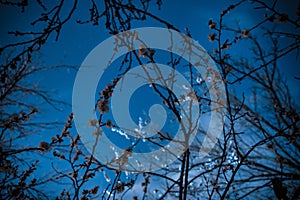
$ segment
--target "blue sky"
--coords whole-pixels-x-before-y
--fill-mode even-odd
[[[102,19],[99,26],[95,27],[90,24],[81,25],[74,23],[78,19],[84,19],[88,18],[88,8],[85,1],[80,3],[75,14],[69,22],[63,28],[58,41],[54,41],[54,36],[51,37],[41,51],[38,60],[34,62],[36,65],[49,66],[61,66],[63,65],[79,67],[85,58],[92,49],[109,36],[108,31],[104,29],[103,21]],[[208,41],[207,37],[211,32],[207,25],[209,19],[217,20],[220,12],[230,4],[236,2],[231,0],[225,1],[216,0],[202,1],[187,0],[183,1],[179,0],[169,1],[163,2],[161,10],[157,10],[157,5],[151,5],[151,12],[171,23],[182,32],[186,26],[190,30],[193,37],[196,40],[206,49],[211,53],[215,45]],[[73,84],[76,76],[76,70],[70,69],[54,69],[46,72],[42,71],[33,76],[28,79],[28,83],[39,83],[40,87],[50,91],[50,95],[61,100],[71,104]],[[11,42],[19,41],[19,39],[12,36],[6,35],[7,31],[22,30],[30,30],[34,29],[29,24],[31,20],[37,17],[36,6],[29,7],[25,14],[20,14],[17,10],[4,6],[0,6],[0,47]],[[249,10],[247,6],[243,6],[238,9],[233,11],[226,19],[226,24],[231,25],[239,25],[242,29],[253,26],[261,17],[256,14],[253,10]],[[300,93],[298,88],[299,82],[294,79],[294,75],[300,77],[299,61],[294,60],[295,55],[290,55],[288,58],[283,60],[281,69],[286,76],[294,97],[299,99]],[[41,114],[44,121],[57,121],[64,122],[71,111],[71,106],[67,106],[59,105],[60,111],[53,110],[53,108],[43,104],[41,108]],[[297,1],[291,0],[279,1],[280,6],[292,14],[297,6]],[[147,20],[142,22],[135,22],[134,27],[162,26],[153,20]],[[248,57],[247,44],[245,44],[245,49],[241,51],[240,49],[232,50],[234,55],[238,56],[242,55]],[[39,137],[48,140],[53,132],[53,130],[43,132]],[[57,126],[56,131],[60,131],[62,127]],[[242,88],[248,87],[243,85]]]
[[[74,22],[78,19],[84,19],[88,18],[86,3],[81,2],[79,8],[71,20],[62,30],[59,40],[56,42],[53,35],[49,40],[40,53],[40,59],[38,62],[42,65],[47,66],[66,65],[79,66],[90,51],[109,36],[108,32],[102,25],[95,27],[90,24],[79,25]],[[176,0],[163,2],[160,12],[155,4],[150,7],[152,12],[169,22],[183,32],[186,26],[191,32],[194,39],[198,41],[206,49],[211,52],[215,45],[211,43],[206,39],[210,32],[207,25],[209,19],[218,19],[220,11],[230,4],[237,1],[225,1],[214,0],[206,1],[197,1],[189,0],[185,1]],[[33,30],[28,22],[38,16],[37,7],[29,7],[26,13],[21,14],[17,11],[21,9],[15,9],[4,6],[0,6],[0,12],[1,35],[0,44],[1,46],[7,43],[17,41],[20,39],[13,36],[6,35],[7,31],[22,30]],[[50,86],[50,89],[59,89],[63,99],[70,97],[70,93],[75,75],[74,73],[68,71],[65,73],[58,73],[55,70],[51,75],[47,73],[47,77],[40,76],[41,85]],[[225,23],[229,25],[233,25],[237,24],[242,28],[250,27],[254,25],[257,20],[262,18],[252,10],[249,10],[245,5],[234,11],[227,16]],[[296,74],[300,74],[299,67],[296,67],[296,62],[286,58],[283,70],[289,78]],[[279,6],[290,12],[291,14],[295,12],[295,8],[297,5],[297,1],[291,0],[286,1],[279,1]],[[160,24],[151,20],[147,20],[143,22],[136,22],[134,27],[160,26]],[[247,51],[233,51],[239,55],[247,54]],[[54,79],[64,81],[61,85]],[[296,86],[293,80],[290,80],[292,85]],[[297,91],[297,96],[300,94]]]

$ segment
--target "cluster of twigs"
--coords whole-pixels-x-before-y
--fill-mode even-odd
[[[32,68],[33,55],[41,49],[53,34],[57,41],[62,29],[72,18],[77,9],[80,9],[79,2],[74,0],[68,9],[64,0],[49,8],[41,0],[36,1],[42,11],[41,16],[30,24],[34,27],[40,25],[44,28],[26,32],[16,31],[8,32],[18,37],[33,35],[33,39],[5,45],[0,48],[0,54],[7,61],[0,66],[1,80],[0,112],[1,116],[0,157],[1,199],[44,199],[48,198],[67,199],[91,199],[95,198],[110,199],[129,199],[165,199],[169,198],[186,199],[204,198],[209,199],[230,199],[261,198],[296,199],[300,194],[300,173],[299,169],[300,145],[300,117],[298,104],[290,93],[289,86],[282,76],[281,61],[291,54],[297,54],[300,48],[299,19],[299,7],[294,14],[278,12],[276,0],[271,4],[258,0],[248,1],[242,0],[220,12],[219,20],[208,20],[208,27],[211,31],[207,38],[216,46],[211,55],[220,70],[226,93],[227,115],[221,138],[207,160],[197,160],[198,152],[201,145],[201,138],[206,134],[204,130],[198,129],[199,134],[190,147],[185,140],[186,150],[174,163],[154,172],[142,172],[133,174],[112,168],[106,163],[100,163],[94,156],[94,151],[88,153],[72,127],[73,113],[69,115],[66,123],[61,132],[48,140],[41,141],[35,146],[22,145],[19,139],[30,140],[32,130],[42,131],[48,125],[33,121],[38,110],[28,102],[21,102],[20,96],[34,93],[54,106],[62,102],[52,98],[47,94],[30,85],[26,88],[23,84],[27,77],[40,69]],[[105,0],[101,2],[90,0],[89,20],[77,20],[78,25],[89,23],[95,26],[101,25],[101,19],[105,19],[103,25],[112,35],[132,29],[134,21],[145,21],[149,18],[154,19],[166,27],[179,31],[175,26],[149,12],[152,1],[140,0],[137,4],[131,1]],[[99,115],[98,120],[88,122],[97,128],[94,136],[95,142],[94,146],[99,145],[102,133],[101,128],[121,128],[103,117],[109,110],[110,99],[116,85],[120,83],[124,74],[131,69],[134,62],[140,65],[147,63],[155,64],[157,52],[144,46],[125,55],[116,77],[100,93],[100,97],[95,107]],[[243,5],[251,6],[262,17],[253,27],[236,27],[226,26],[226,17]],[[180,124],[180,97],[176,97],[168,88],[163,88],[153,83],[151,88],[161,97],[164,104],[173,114],[176,122]],[[188,65],[192,88],[203,112],[204,101],[209,107],[210,103],[208,96],[197,93],[204,82],[196,84],[192,77],[197,77]],[[119,158],[113,161],[119,164],[121,169],[122,165],[126,164],[140,139],[135,144],[127,148]],[[0,1],[1,5],[21,7],[21,11],[26,12],[26,7],[31,5],[26,1]],[[252,60],[232,56],[235,48],[246,48]],[[42,162],[49,162],[49,157],[51,173],[42,177],[39,168]],[[169,66],[175,69],[181,67],[181,59],[175,59],[171,53]],[[253,91],[247,93],[233,92],[234,89],[240,88],[239,84],[249,85]],[[159,140],[169,141],[173,139],[170,134],[158,132]],[[59,193],[49,194],[48,184],[59,189]],[[144,139],[153,144],[160,145],[157,140],[149,137]],[[280,28],[283,24],[296,32]],[[162,1],[158,0],[154,2],[160,9]],[[129,195],[131,191],[138,191],[139,194]],[[8,56],[13,47],[17,51]],[[107,181],[106,185],[99,182],[104,179]],[[276,27],[270,30],[265,27]],[[266,49],[266,42],[270,45]],[[185,137],[188,141],[189,134]],[[186,35],[191,36],[190,31]]]

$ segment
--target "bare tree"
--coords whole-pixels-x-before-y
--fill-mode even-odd
[[[73,113],[69,114],[67,121],[61,132],[47,141],[40,141],[39,146],[14,148],[19,139],[25,140],[29,138],[33,130],[43,130],[47,124],[33,123],[31,118],[38,110],[29,102],[20,100],[25,95],[34,93],[55,107],[59,100],[53,99],[36,88],[23,86],[28,76],[38,70],[31,67],[32,55],[41,49],[52,34],[59,38],[61,29],[72,20],[72,15],[80,8],[78,0],[74,0],[66,15],[63,11],[66,1],[62,1],[50,8],[41,1],[36,1],[42,10],[39,18],[30,24],[41,24],[43,28],[25,32],[15,31],[9,33],[18,36],[35,35],[34,39],[7,45],[1,48],[1,55],[7,60],[1,66],[1,197],[9,199],[19,198],[30,199],[38,198],[77,199],[218,199],[299,199],[300,183],[299,160],[300,154],[299,134],[300,124],[299,107],[282,72],[283,61],[297,54],[300,46],[299,21],[299,7],[292,13],[285,13],[278,8],[279,2],[275,1],[268,3],[258,0],[248,1],[240,0],[221,11],[218,20],[208,20],[208,27],[211,31],[207,38],[216,46],[210,55],[220,71],[219,75],[207,65],[205,77],[193,70],[202,64],[192,63],[173,53],[166,53],[150,47],[136,34],[129,35],[116,39],[115,49],[123,47],[130,49],[115,65],[114,72],[116,76],[101,89],[99,98],[95,105],[98,118],[85,123],[94,128],[91,150],[86,149],[81,137],[73,127]],[[142,130],[147,120],[141,118],[138,130],[120,126],[107,116],[110,111],[111,99],[117,89],[122,86],[126,73],[139,64],[146,74],[144,78],[150,82],[151,89],[161,100],[162,104],[172,118],[167,122],[171,128],[174,123],[183,130],[183,137],[175,138],[173,131],[157,131],[155,136],[149,136]],[[91,0],[89,12],[91,18],[76,20],[78,24],[90,23],[95,26],[101,25],[103,18],[105,27],[113,36],[133,29],[133,21],[146,21],[150,18],[160,23],[163,27],[179,32],[186,45],[182,47],[182,52],[191,52],[197,45],[186,41],[193,36],[187,28],[184,33],[173,25],[150,12],[149,8],[153,3],[159,8],[164,5],[162,1],[139,1],[135,3],[129,1],[107,0],[99,2]],[[216,104],[208,90],[215,87],[217,82],[221,82],[225,92],[223,105],[226,109],[225,123],[221,135],[212,151],[204,158],[199,158],[199,151],[206,141],[207,128],[194,126],[204,117],[208,118],[215,112],[212,106]],[[136,168],[129,163],[133,153],[141,149],[140,145],[147,143],[153,148],[165,148],[170,141],[176,142],[184,152],[180,155],[176,152],[167,152],[176,160],[154,171]],[[105,163],[97,159],[97,150],[101,145],[104,130],[109,130],[127,137],[130,143],[123,151]],[[226,24],[227,17],[242,6],[247,6],[262,18],[252,27],[238,27]],[[165,77],[158,63],[164,63],[175,70],[184,71],[184,75],[189,81],[190,88],[182,84],[184,95],[177,95],[170,86],[176,83],[176,79],[171,76]],[[38,173],[39,161],[21,160],[24,155],[34,157],[38,151],[42,162],[50,163],[51,172],[45,176]],[[194,118],[183,112],[183,106],[188,104],[187,109],[197,107],[201,113]],[[16,2],[1,1],[2,5],[17,6],[26,11],[27,1]],[[240,49],[247,51],[249,56],[240,56],[235,52]],[[139,41],[142,45],[137,49],[132,49],[132,41]],[[50,184],[54,189],[59,188],[60,193],[55,193],[49,188]],[[150,66],[156,77],[144,66]],[[6,55],[15,47],[16,52]],[[183,116],[191,123],[184,123]],[[134,133],[136,137],[129,137],[129,133]],[[299,80],[296,74],[292,79]],[[163,55],[162,61],[159,55]],[[193,139],[194,130],[196,134]]]

